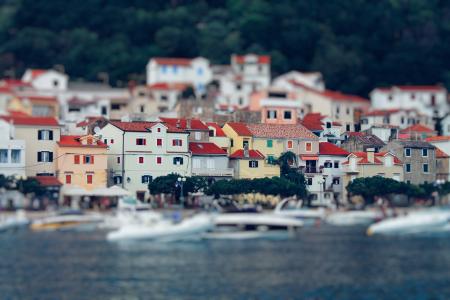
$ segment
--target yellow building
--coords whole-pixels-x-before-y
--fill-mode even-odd
[[[69,186],[71,185],[78,186],[86,190],[92,190],[98,188],[104,188],[107,184],[107,156],[106,154],[107,146],[92,135],[80,136],[61,136],[60,140],[57,144],[57,177],[64,185]]]
[[[345,187],[352,181],[357,178],[379,176],[386,178],[390,178],[399,181],[403,181],[404,175],[403,163],[393,154],[390,152],[383,152],[375,153],[373,148],[367,150],[367,152],[353,152],[347,157],[347,161],[343,163],[343,172],[344,200],[348,196]]]
[[[49,96],[33,95],[29,95],[27,96],[13,97],[9,102],[8,106],[8,110],[20,112],[24,113],[28,115],[40,117],[52,117],[59,118],[59,103],[56,97]]]

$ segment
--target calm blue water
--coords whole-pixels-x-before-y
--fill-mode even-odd
[[[208,241],[179,244],[165,244],[145,243],[116,245],[106,242],[102,233],[71,233],[67,232],[39,233],[22,232],[0,235],[0,299],[403,299],[450,299],[450,237],[407,238],[391,237],[365,237],[363,229],[345,229],[322,227],[304,229],[295,240],[230,241]]]

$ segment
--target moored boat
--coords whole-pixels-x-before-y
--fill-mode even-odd
[[[373,224],[368,228],[367,233],[369,235],[397,235],[420,234],[450,232],[450,210],[443,210],[434,208],[432,209],[426,209],[413,212],[409,212],[405,215],[401,215],[393,218],[389,218],[377,223]]]
[[[13,230],[26,227],[29,223],[30,222],[26,215],[24,210],[17,210],[15,214],[11,215],[6,215],[0,216],[0,232],[11,230]]]
[[[349,211],[340,211],[332,212],[326,216],[325,221],[327,224],[335,226],[361,226],[365,225],[366,226],[381,220],[386,216],[382,211],[376,210],[351,210]]]
[[[68,211],[66,212],[62,212],[55,215],[50,216],[35,220],[31,224],[30,228],[35,231],[62,230],[83,230],[94,229],[103,221],[103,217],[99,214],[93,213],[89,214],[78,211]]]
[[[326,215],[326,210],[323,208],[308,208],[302,207],[302,201],[294,201],[287,199],[285,199],[276,206],[274,210],[274,214],[281,216],[295,218],[302,220],[306,224],[314,224],[324,219]]]

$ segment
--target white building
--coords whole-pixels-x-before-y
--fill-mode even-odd
[[[394,86],[387,88],[375,88],[370,94],[371,103],[374,109],[415,109],[421,113],[425,114],[430,117],[444,117],[449,111],[449,106],[447,100],[447,91],[445,87],[436,85],[437,86]]]
[[[46,91],[51,91],[55,92],[60,91],[66,91],[68,87],[68,77],[67,75],[52,69],[47,70],[39,69],[27,69],[25,73],[23,74],[22,79],[23,82],[31,84],[31,86],[37,90]]]
[[[441,121],[441,125],[442,135],[445,136],[450,136],[450,113],[448,113]]]
[[[25,140],[18,140],[14,139],[14,126],[6,121],[1,119],[0,120],[0,174],[7,176],[16,176],[25,177],[25,147],[26,143]]]
[[[191,176],[191,155],[188,147],[188,132],[161,122],[111,122],[100,130],[97,136],[108,146],[108,181],[109,185],[115,184],[119,185],[136,195],[137,198],[144,200],[149,195],[148,185],[153,178],[167,175],[174,173],[184,176]]]
[[[421,113],[416,109],[402,109],[396,108],[394,109],[381,109],[373,110],[364,114],[361,118],[361,130],[365,130],[370,128],[375,125],[389,125],[399,127],[401,130],[415,124],[421,124],[431,128],[435,127],[434,126],[433,118],[425,114]]]
[[[237,108],[247,107],[249,104],[251,94],[269,87],[271,79],[270,60],[270,56],[250,54],[245,55],[231,55],[231,67],[225,66],[217,67],[214,69],[218,70],[214,75],[214,79],[218,81],[220,86],[220,95],[217,100],[219,106],[226,106],[233,110]]]
[[[181,58],[166,58],[156,57],[150,59],[146,67],[147,83],[149,86],[158,83],[165,83],[174,84],[179,83],[192,85],[197,92],[203,94],[206,90],[206,86],[212,79],[212,73],[209,60],[203,57],[199,57],[191,59]]]
[[[285,73],[273,79],[273,85],[279,87],[289,87],[288,82],[293,81],[297,82],[317,91],[325,91],[325,83],[322,74],[319,72],[306,72],[292,71],[287,73]]]

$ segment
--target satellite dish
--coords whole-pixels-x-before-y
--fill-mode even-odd
[[[98,134],[100,131],[101,130],[100,127],[96,126],[93,131],[94,131],[95,134]]]

